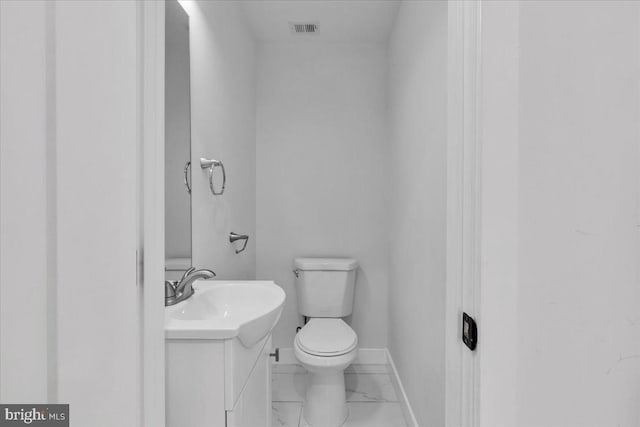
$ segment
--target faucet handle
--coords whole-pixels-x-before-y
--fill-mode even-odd
[[[196,270],[196,268],[194,267],[190,267],[190,268],[186,270],[181,278],[178,282],[178,284],[182,283],[190,274]]]

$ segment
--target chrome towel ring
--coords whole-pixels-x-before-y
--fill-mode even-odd
[[[226,184],[226,175],[224,166],[222,162],[214,159],[208,159],[201,157],[200,159],[201,169],[209,169],[209,182],[211,191],[213,195],[222,195],[224,192]],[[216,191],[214,187],[213,180],[213,175],[215,167],[220,167],[222,171],[223,180],[222,185],[220,191]]]

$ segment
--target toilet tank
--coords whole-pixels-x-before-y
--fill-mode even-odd
[[[346,258],[295,258],[294,263],[294,271],[296,275],[296,290],[298,305],[298,310],[301,315],[309,317],[319,317],[338,318],[347,316],[352,313],[357,263],[356,259]]]

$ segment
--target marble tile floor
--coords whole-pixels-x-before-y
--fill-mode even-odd
[[[349,416],[343,427],[407,427],[400,404],[397,397],[386,365],[351,365],[345,372],[346,393],[349,410]],[[278,365],[273,366],[272,377],[273,416],[272,421],[272,427],[309,427],[302,417],[302,411],[307,374],[305,369],[298,365]]]

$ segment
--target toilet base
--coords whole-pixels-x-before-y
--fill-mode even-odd
[[[311,372],[302,413],[304,420],[312,427],[339,427],[343,425],[347,418],[348,414],[348,409],[346,403],[346,398],[344,377],[344,373],[341,369],[339,372],[329,373],[324,372],[320,374]]]
[[[347,419],[348,411],[346,400],[344,371],[356,358],[358,350],[355,344],[346,353],[328,356],[317,355],[308,353],[302,350],[297,339],[294,342],[294,353],[296,358],[309,373],[305,399],[302,412],[304,421],[312,427],[341,427]]]

